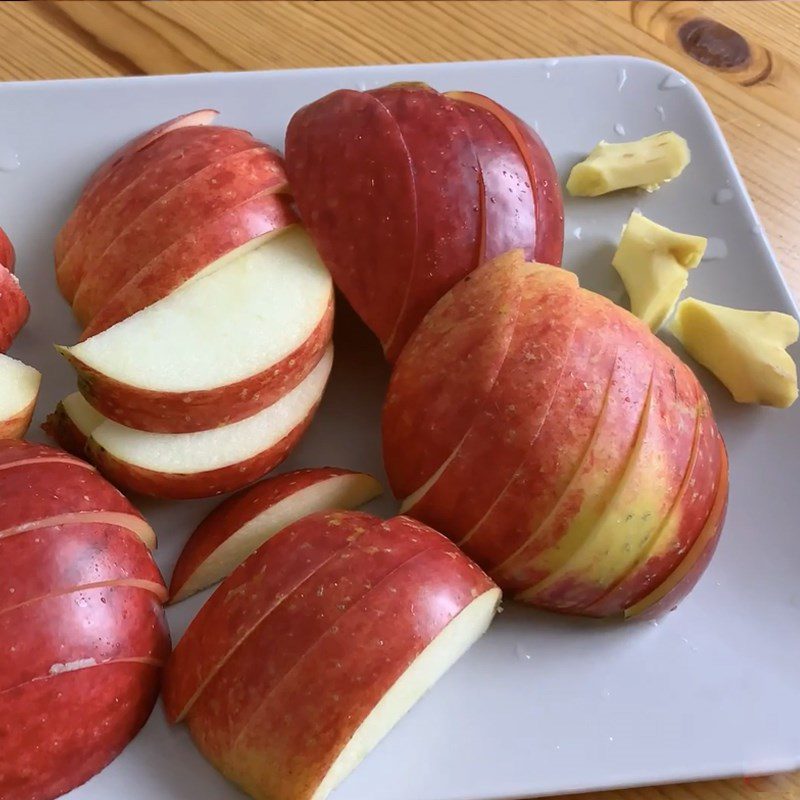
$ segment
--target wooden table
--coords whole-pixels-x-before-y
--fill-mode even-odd
[[[658,59],[682,71],[698,84],[719,120],[795,295],[800,296],[800,105],[800,3],[782,2],[501,2],[494,2],[270,3],[204,2],[41,2],[0,4],[0,79],[11,80],[340,65],[553,56],[573,54],[627,53]],[[599,800],[800,800],[800,772],[791,775],[593,794]]]

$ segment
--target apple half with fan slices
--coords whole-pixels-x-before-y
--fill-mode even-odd
[[[165,673],[163,701],[170,721],[185,721],[199,750],[224,774],[254,798],[276,800],[322,800],[348,775],[420,698],[486,631],[497,609],[501,594],[492,581],[445,537],[410,518],[398,517],[385,521],[361,512],[330,512],[307,516],[275,534],[225,579],[198,614],[175,649]]]
[[[181,499],[209,496],[242,488],[263,475],[281,462],[306,430],[322,397],[332,364],[333,350],[331,345],[309,373],[293,388],[267,407],[246,418],[213,429],[183,433],[155,433],[130,428],[102,416],[78,393],[69,396],[51,417],[48,429],[57,441],[75,444],[84,441],[86,455],[108,479],[124,489],[156,497]]]
[[[636,616],[658,603],[658,611],[669,610],[661,597],[681,599],[699,578],[720,532],[728,483],[726,451],[705,393],[691,370],[638,319],[601,296],[583,289],[569,272],[525,261],[522,251],[509,252],[479,268],[431,309],[395,364],[383,413],[384,458],[389,480],[406,513],[447,534],[513,598],[551,611],[594,616]],[[474,361],[453,357],[474,351]]]
[[[211,267],[163,299],[73,347],[59,348],[77,371],[80,390],[96,410],[124,426],[152,432],[177,433],[200,431],[237,422],[267,407],[298,385],[314,369],[330,340],[333,317],[332,281],[303,228],[293,225],[252,251]]]

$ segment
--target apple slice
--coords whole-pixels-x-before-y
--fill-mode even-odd
[[[5,611],[0,616],[0,641],[12,643],[0,661],[0,691],[67,670],[73,663],[99,664],[121,658],[134,659],[159,665],[165,663],[170,651],[170,636],[160,601],[151,591],[120,581],[112,585],[80,589],[64,594],[44,597]]]
[[[4,267],[13,274],[16,261],[15,250],[8,236],[2,228],[0,228],[0,266]]]
[[[691,590],[703,574],[715,551],[724,522],[727,510],[729,483],[729,468],[727,452],[723,440],[719,437],[718,442],[721,463],[715,498],[707,519],[698,537],[678,565],[660,585],[647,595],[625,610],[625,618],[635,617],[645,619],[656,617],[672,610]]]
[[[105,419],[91,431],[88,448],[90,458],[109,479],[126,489],[158,497],[175,498],[203,497],[239,489],[263,475],[282,461],[307,428],[321,399],[332,364],[333,352],[330,346],[317,365],[297,386],[267,408],[238,422],[205,431],[177,434],[162,434],[139,431]],[[87,402],[76,398],[72,405],[82,419],[74,424],[79,428],[90,429],[86,418],[90,415]]]
[[[72,302],[73,311],[80,322],[86,326],[112,295],[151,260],[185,234],[267,188],[285,188],[286,180],[280,156],[270,148],[263,146],[239,152],[201,171],[162,195],[133,220],[110,244],[99,252],[84,253],[76,256],[90,265],[83,270],[83,276]]]
[[[254,797],[323,798],[341,781],[433,684],[485,632],[497,608],[500,592],[456,547],[427,527],[401,517],[372,526],[319,570],[306,583],[280,602],[233,652],[189,710],[186,721],[198,747],[226,775]],[[283,533],[264,545],[241,569],[247,569],[254,560],[264,570]],[[167,676],[178,673],[192,653],[177,647]],[[209,641],[225,634],[196,621],[191,628],[201,624]],[[213,599],[223,605],[226,586],[224,582]],[[323,531],[327,525],[325,514],[315,518]],[[294,769],[278,768],[290,761]]]
[[[0,539],[0,614],[7,610],[46,596],[68,593],[80,587],[104,585],[122,581],[129,585],[150,590],[162,603],[168,596],[162,577],[151,555],[140,539],[124,528],[102,523],[75,523],[37,529],[35,536],[22,534]]]
[[[226,500],[210,513],[190,537],[175,566],[170,586],[170,603],[178,602],[224,578],[261,545],[285,527],[312,513],[340,509],[354,509],[380,495],[382,490],[379,482],[369,475],[336,468],[318,468],[293,471],[267,479]]]
[[[17,277],[5,267],[0,264],[0,353],[4,353],[11,345],[14,339],[29,318],[30,306],[26,296],[21,288]]]
[[[7,356],[0,354],[0,413],[0,439],[20,439],[28,429],[37,399],[41,380],[41,375],[37,370]]]
[[[241,420],[269,406],[308,375],[330,339],[333,309],[332,282],[303,228],[293,227],[263,245],[218,269],[214,265],[167,297],[104,332],[70,348],[60,349],[78,371],[81,391],[97,410],[120,424],[137,429],[168,433],[202,431]]]
[[[50,414],[41,428],[67,452],[79,458],[87,458],[87,446],[91,431],[100,425],[105,419],[102,415],[88,404],[79,392],[75,392],[59,402],[54,412]]]
[[[423,326],[412,336],[393,370],[384,405],[382,421],[383,450],[395,454],[389,479],[395,497],[406,498],[424,486],[459,445],[492,389],[510,346],[521,305],[521,273],[511,265],[524,263],[523,252],[519,250],[498,257],[480,268],[480,277],[460,282],[430,311]],[[438,424],[435,433],[430,429],[431,421],[446,418],[447,428]]]
[[[0,772],[0,797],[42,800],[58,797],[85,782],[112,761],[135,736],[148,718],[158,695],[160,670],[158,666],[133,660],[120,659],[96,666],[77,663],[72,669],[29,682],[0,693],[0,750],[3,754],[3,768]]]
[[[101,332],[163,298],[203,270],[213,271],[259,247],[286,227],[298,221],[289,196],[276,193],[273,188],[259,193],[186,234],[145,265],[107,300],[82,333],[82,341]]]

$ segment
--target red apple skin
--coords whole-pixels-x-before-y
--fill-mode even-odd
[[[340,558],[337,570],[318,571],[312,584],[288,598],[239,646],[188,714],[188,726],[199,748],[220,770],[254,796],[302,800],[310,797],[345,743],[383,695],[428,644],[472,600],[495,587],[481,571],[449,543],[424,526],[412,526],[400,517],[368,530],[351,548],[354,561],[370,539],[375,541],[379,552],[358,562],[360,573]],[[262,644],[269,639],[274,644],[266,652]],[[378,555],[386,564],[376,572]],[[274,647],[277,640],[286,646]]]
[[[158,695],[160,669],[152,664],[117,660],[106,664],[32,681],[0,693],[0,750],[3,754],[3,769],[0,775],[0,797],[30,800],[53,800],[85,782],[115,759],[136,735],[149,717]]]
[[[15,337],[28,320],[30,309],[29,303],[26,296],[21,288],[17,279],[7,268],[0,266],[0,353],[6,352],[11,345]]]
[[[106,329],[165,297],[209,265],[248,242],[296,223],[298,219],[292,208],[290,198],[272,188],[257,194],[235,207],[224,212],[206,224],[192,230],[153,259],[113,295],[95,315],[81,336],[82,341]]]
[[[170,584],[170,597],[174,598],[202,564],[223,544],[255,517],[284,500],[303,490],[338,476],[357,475],[353,471],[337,468],[325,467],[297,470],[268,478],[226,499],[211,512],[193,532],[183,549],[175,565]]]
[[[544,427],[562,377],[569,383],[573,378],[571,360],[578,319],[574,312],[577,280],[573,274],[563,270],[532,268],[527,272],[522,271],[521,306],[511,343],[491,391],[438,479],[409,511],[435,528],[438,518],[446,522],[448,533],[455,541],[460,541],[477,525],[512,478]],[[491,464],[478,481],[473,479],[475,464]],[[480,269],[472,274],[472,283],[485,282],[488,276]],[[502,448],[497,446],[497,431],[504,431]],[[451,335],[461,336],[460,328],[454,328]]]
[[[87,438],[81,430],[74,423],[64,408],[63,403],[59,402],[54,411],[48,415],[41,427],[43,431],[59,445],[65,451],[79,458],[86,457]]]
[[[242,151],[186,180],[173,191],[165,193],[140,214],[102,253],[102,258],[91,259],[86,253],[87,264],[91,264],[91,269],[86,271],[72,301],[73,312],[85,327],[113,294],[154,258],[192,229],[201,225],[268,188],[285,185],[285,175],[280,157],[273,149],[264,146]]]
[[[3,229],[0,227],[0,266],[4,267],[13,274],[16,262],[16,257],[13,245],[10,239]]]
[[[159,472],[142,468],[119,460],[93,440],[88,442],[88,451],[91,460],[105,477],[118,486],[126,490],[154,497],[169,499],[189,499],[207,497],[240,489],[261,477],[281,463],[296,445],[309,426],[316,410],[318,402],[305,418],[282,439],[267,449],[245,461],[208,471],[187,474]]]
[[[409,341],[393,370],[383,409],[382,430],[384,453],[391,454],[389,478],[395,496],[404,498],[416,491],[430,478],[456,448],[490,393],[509,348],[520,307],[522,271],[508,266],[523,263],[522,251],[514,251],[484,265],[469,279],[459,283],[437,303]],[[447,426],[438,424],[446,417]],[[491,292],[484,292],[485,286],[491,286]],[[445,363],[454,368],[441,369]]]
[[[111,585],[76,590],[67,594],[47,596],[8,610],[0,615],[0,641],[11,643],[0,665],[0,691],[52,674],[77,662],[92,660],[98,664],[122,658],[140,660],[158,665],[165,663],[170,651],[170,637],[160,600],[149,589],[119,582]]]
[[[78,463],[59,461],[42,463],[24,463],[8,469],[3,469],[0,490],[0,538],[6,530],[23,524],[60,515],[81,512],[113,512],[142,517],[126,498],[94,470]]]
[[[721,441],[707,398],[703,392],[699,400],[699,412],[697,422],[697,439],[694,443],[689,465],[669,516],[651,545],[638,563],[598,600],[582,612],[590,616],[609,616],[620,615],[666,580],[675,569],[701,532],[717,493],[717,483],[721,478]]]
[[[122,146],[97,168],[88,181],[82,193],[91,194],[112,172],[133,155],[149,146],[156,140],[173,131],[190,127],[200,127],[213,124],[219,112],[213,109],[201,109],[177,117],[160,124],[134,138]]]
[[[479,264],[510,250],[523,248],[526,258],[532,259],[536,235],[536,223],[534,199],[527,167],[513,138],[501,121],[490,112],[480,107],[459,102],[458,107],[474,148],[480,169],[482,196],[482,214],[483,224],[480,242]]]
[[[21,439],[28,430],[36,404],[36,398],[34,398],[28,406],[20,412],[14,416],[0,421],[0,440],[5,439]]]
[[[17,440],[0,440],[0,470],[12,469],[29,464],[39,464],[47,462],[67,463],[80,466],[90,471],[94,471],[93,467],[87,463],[76,458],[61,450],[45,445],[36,444]]]
[[[127,157],[92,191],[81,195],[74,210],[57,236],[55,250],[55,259],[57,282],[63,296],[71,303],[81,279],[84,261],[70,259],[71,269],[65,269],[65,262],[70,252],[92,228],[92,222],[103,209],[111,205],[121,193],[134,193],[148,182],[152,173],[158,174],[163,170],[174,168],[174,164],[183,158],[187,149],[194,147],[196,142],[221,141],[227,137],[225,128],[220,135],[201,126],[175,130],[165,134],[146,148]]]
[[[675,609],[694,587],[707,568],[716,549],[726,516],[729,492],[729,463],[726,449],[721,436],[719,440],[720,454],[720,469],[715,498],[707,518],[699,534],[681,562],[655,590],[625,610],[625,617],[645,620],[659,617]]]
[[[482,195],[479,179],[480,169],[469,133],[465,130],[462,116],[457,104],[437,92],[419,86],[398,84],[369,92],[388,109],[398,124],[411,161],[416,201],[417,227],[415,245],[404,295],[397,299],[402,302],[400,314],[389,339],[383,343],[387,358],[392,363],[415,328],[435,302],[466,274],[478,266],[481,225],[480,207]]]
[[[290,120],[285,139],[286,168],[300,214],[323,260],[346,298],[382,342],[388,341],[399,315],[401,302],[407,285],[409,262],[414,246],[418,222],[411,161],[397,122],[385,106],[369,93],[350,90],[339,90],[299,110]],[[348,225],[342,225],[342,209],[348,209]],[[363,129],[372,132],[370,137],[361,136]]]
[[[158,392],[119,382],[89,367],[69,353],[63,353],[78,374],[78,389],[91,405],[106,417],[126,426],[145,431],[167,433],[184,433],[211,429],[235,422],[257,413],[275,402],[298,385],[311,372],[321,359],[331,339],[333,329],[334,299],[332,295],[325,312],[306,341],[280,361],[262,372],[238,382],[203,391],[175,392]]]
[[[343,552],[369,529],[380,524],[380,520],[361,512],[331,512],[310,515],[285,528],[263,545],[224,580],[202,608],[176,646],[166,668],[163,695],[166,712],[172,722],[182,720],[213,677],[236,649],[283,600],[307,583],[326,564]],[[271,560],[270,570],[262,571],[264,558]]]
[[[140,539],[126,529],[103,523],[78,523],[42,528],[34,531],[0,539],[0,614],[9,609],[49,595],[64,594],[80,587],[124,581],[149,589],[161,603],[166,600],[166,591],[162,577],[148,549]]]
[[[93,215],[84,219],[82,228],[71,246],[58,263],[58,269],[63,276],[77,275],[76,290],[88,271],[94,270],[102,255],[118,236],[155,202],[168,192],[179,191],[182,184],[193,179],[202,171],[214,168],[219,163],[241,151],[258,147],[258,143],[247,132],[221,128],[199,129],[191,140],[174,143],[182,156],[177,160],[168,153],[141,175],[129,183],[104,205],[95,209]]]
[[[547,148],[538,136],[528,125],[505,108],[486,96],[471,92],[447,92],[448,97],[489,111],[504,125],[515,141],[528,170],[530,184],[533,189],[535,205],[536,231],[535,243],[532,254],[532,261],[560,266],[563,253],[563,204],[557,171]]]

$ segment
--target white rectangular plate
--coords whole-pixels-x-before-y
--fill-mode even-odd
[[[488,634],[398,726],[335,795],[337,800],[486,800],[800,768],[800,537],[798,533],[800,404],[787,411],[736,406],[710,376],[700,370],[731,452],[732,472],[728,521],[716,559],[694,593],[662,623],[618,625],[566,619],[509,606]],[[554,60],[381,67],[11,84],[0,85],[0,164],[20,168],[0,173],[0,221],[18,246],[20,277],[32,300],[32,319],[11,352],[42,369],[45,377],[36,425],[75,384],[71,371],[49,345],[74,341],[78,329],[57,291],[52,269],[51,244],[89,172],[120,143],[158,121],[209,105],[222,111],[221,124],[243,127],[280,148],[288,119],[297,108],[338,87],[368,88],[400,80],[426,81],[439,89],[470,89],[491,95],[537,128],[551,150],[563,180],[572,164],[601,139],[634,139],[668,127],[688,138],[693,161],[683,176],[652,195],[632,192],[596,199],[567,201],[565,264],[577,270],[584,285],[620,300],[625,296],[609,261],[622,224],[634,207],[668,226],[713,237],[706,262],[690,276],[691,295],[739,307],[793,311],[793,305],[721,133],[697,89],[662,64],[624,57],[588,57]],[[337,362],[326,399],[308,435],[283,468],[332,464],[366,470],[382,476],[378,415],[388,373],[375,342],[349,311],[339,309]],[[73,800],[125,797],[130,800],[216,800],[240,797],[196,752],[184,728],[169,729],[158,707],[144,731],[114,764],[69,797]],[[187,535],[214,501],[142,504],[160,537],[159,561],[167,576]],[[176,641],[205,596],[170,609],[169,618]],[[372,509],[388,516],[396,507],[387,496]]]

